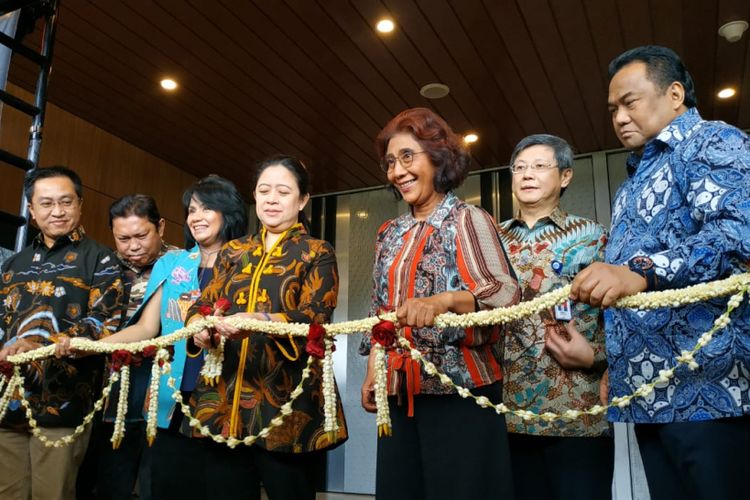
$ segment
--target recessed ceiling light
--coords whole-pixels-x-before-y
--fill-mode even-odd
[[[464,134],[463,141],[467,144],[471,144],[477,142],[479,138],[477,134],[473,133],[469,133],[465,135]]]
[[[728,87],[721,90],[717,93],[717,96],[722,99],[727,99],[734,96],[736,94],[736,90],[732,87]]]
[[[367,210],[359,210],[355,212],[355,214],[358,218],[363,220],[368,218],[369,216],[369,214]]]
[[[450,91],[449,87],[447,85],[440,83],[429,83],[420,88],[420,94],[424,97],[430,99],[437,99],[442,98],[448,95]]]
[[[170,78],[165,78],[160,81],[160,84],[163,89],[171,91],[176,89],[178,85],[176,81]]]
[[[376,27],[377,30],[382,33],[388,33],[392,32],[395,28],[395,24],[392,19],[387,18],[383,18],[377,22]]]

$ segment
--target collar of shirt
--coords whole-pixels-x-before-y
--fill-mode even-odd
[[[563,230],[567,227],[567,222],[568,214],[558,206],[548,215],[539,219],[532,228],[528,228],[525,221],[521,217],[520,210],[518,213],[512,220],[511,226],[515,226],[518,225],[526,229],[531,230],[537,227],[540,223],[545,224],[551,222]]]
[[[400,236],[407,233],[412,227],[420,222],[424,222],[438,229],[439,229],[452,210],[460,201],[456,195],[449,191],[425,221],[420,221],[414,218],[411,210],[394,220],[397,228],[397,234]]]
[[[76,243],[81,241],[85,236],[84,226],[80,225],[68,234],[57,239],[52,248],[53,248],[71,243]],[[35,249],[45,245],[43,233],[39,233],[33,240],[33,245]]]
[[[669,124],[653,139],[646,144],[643,155],[639,155],[633,151],[627,158],[626,163],[628,175],[632,177],[644,156],[650,156],[650,152],[655,148],[659,151],[665,147],[674,150],[681,142],[690,137],[698,125],[704,121],[695,107],[691,107],[685,112],[676,118]]]
[[[284,240],[291,238],[296,237],[300,235],[304,235],[308,234],[308,233],[303,224],[298,222],[287,230],[284,236]],[[250,240],[262,246],[264,245],[266,230],[265,226],[261,226],[260,231],[255,234],[251,236]],[[238,242],[237,248],[241,247],[242,243]],[[231,246],[236,244],[230,242]]]

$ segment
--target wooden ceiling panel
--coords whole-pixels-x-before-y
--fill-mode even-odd
[[[661,0],[657,1],[651,1],[648,6],[652,23],[653,31],[653,43],[666,46],[671,48],[679,54],[683,53],[683,34],[681,22],[681,13],[683,0]]]
[[[566,52],[553,12],[546,8],[547,0],[527,0],[518,3],[525,23],[530,34],[542,33],[546,36],[535,36],[533,44],[541,63],[545,78],[551,85],[553,94],[560,106],[571,133],[567,138],[577,149],[586,151],[599,149],[591,122],[588,117],[578,83],[572,70],[571,61]]]
[[[652,13],[649,6],[649,0],[617,0],[617,6],[620,29],[624,43],[627,48],[654,43],[652,24]]]
[[[461,22],[458,11],[473,17],[486,11],[480,4],[461,3],[452,7],[444,2],[429,2],[430,20],[436,31],[442,34],[446,48],[467,81],[473,88],[479,104],[488,115],[487,119],[494,121],[496,126],[489,130],[480,123],[471,123],[469,129],[457,130],[462,134],[472,131],[484,130],[482,145],[488,148],[486,152],[477,150],[477,158],[484,164],[505,164],[516,142],[514,138],[525,136],[519,120],[515,116],[502,91],[496,83],[492,73],[483,61],[479,51],[467,33],[475,28]],[[485,155],[492,152],[491,158]]]
[[[501,0],[484,3],[510,54],[512,61],[519,70],[523,83],[527,90],[531,100],[535,103],[545,128],[545,132],[568,138],[572,138],[572,132],[562,113],[560,105],[554,96],[552,88],[553,83],[549,80],[543,69],[541,61],[535,49],[533,39],[534,34],[530,32],[516,2],[512,0]]]
[[[476,52],[502,95],[505,102],[510,109],[510,114],[500,119],[504,121],[514,120],[520,127],[520,136],[510,136],[512,146],[524,136],[543,130],[544,126],[534,103],[529,97],[527,90],[524,86],[518,69],[514,64],[506,47],[481,0],[466,0],[461,7],[454,9],[455,15],[459,18],[464,30],[470,38]]]
[[[590,127],[591,133],[588,138],[594,143],[588,146],[592,149],[606,149],[607,139],[606,130],[609,124],[608,119],[604,127],[600,117],[607,117],[607,109],[606,105],[607,95],[607,79],[602,77],[601,66],[596,52],[583,5],[577,1],[552,3],[555,24],[560,27],[559,31],[565,56],[564,60],[570,66],[570,72],[568,76],[564,74],[555,74],[554,79],[558,81],[567,77],[571,79],[570,83],[575,86],[583,106],[581,110],[585,115]],[[587,145],[577,144],[579,149]]]
[[[486,107],[480,92],[469,82],[451,53],[448,42],[448,34],[445,29],[439,31],[430,19],[435,6],[432,2],[425,2],[431,5],[423,6],[410,0],[388,1],[388,6],[392,8],[399,20],[399,26],[435,74],[438,82],[448,85],[450,89],[450,98],[455,100],[460,114],[455,116],[450,114],[444,117],[457,133],[468,130],[478,130],[482,136],[490,138],[500,138],[500,127],[496,117],[492,117]],[[503,157],[503,151],[491,140],[482,142],[490,148],[494,157]],[[460,24],[450,18],[451,30],[461,30]],[[398,9],[394,9],[397,3]]]
[[[251,183],[253,165],[270,154],[287,153],[301,157],[310,167],[317,193],[381,185],[386,181],[377,166],[373,145],[375,134],[396,114],[407,107],[428,106],[439,112],[458,133],[477,131],[481,140],[471,147],[474,168],[506,164],[512,147],[527,133],[549,132],[569,139],[580,153],[618,147],[606,109],[608,61],[627,48],[648,43],[666,44],[682,55],[695,79],[701,112],[707,118],[718,118],[750,128],[750,59],[747,36],[733,45],[717,37],[718,26],[730,20],[750,17],[750,4],[745,0],[433,0],[181,0],[125,1],[62,0],[49,101],[113,134],[193,174],[221,173],[244,188]],[[32,90],[36,75],[32,64],[17,57],[11,68],[10,81]],[[421,86],[434,82],[446,83],[452,90],[446,98],[431,101],[418,94]],[[387,36],[375,32],[374,23],[385,14],[393,16],[397,29]],[[157,85],[163,75],[175,76],[181,86],[174,94],[165,94]],[[715,98],[719,86],[736,85],[740,95],[723,102]],[[40,32],[29,35],[24,43],[38,48]]]
[[[698,2],[683,0],[682,18],[683,32],[688,35],[683,38],[684,52],[681,54],[695,82],[696,92],[699,105],[699,109],[704,117],[714,117],[714,106],[716,59],[716,48],[718,40],[716,21],[718,17],[718,2]]]

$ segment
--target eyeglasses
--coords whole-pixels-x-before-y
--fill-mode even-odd
[[[392,167],[394,169],[397,159],[404,168],[409,168],[413,162],[414,155],[427,152],[423,151],[412,151],[407,149],[402,151],[398,156],[390,155],[386,155],[383,159],[381,163],[381,167],[384,172],[388,173]]]
[[[532,163],[528,164],[524,163],[517,163],[510,166],[510,169],[513,174],[524,172],[528,169],[532,171],[541,171],[557,167],[556,165],[539,161],[539,162]]]
[[[72,208],[79,200],[79,198],[64,198],[56,201],[52,200],[46,200],[46,199],[41,202],[37,203],[38,207],[44,211],[50,211],[54,208],[58,206],[61,208],[66,210]]]

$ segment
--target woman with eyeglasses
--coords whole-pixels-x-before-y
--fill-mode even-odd
[[[467,176],[470,160],[459,139],[444,120],[428,108],[407,109],[391,120],[376,138],[376,146],[384,173],[395,193],[409,205],[409,212],[382,225],[376,238],[372,313],[395,309],[402,336],[455,383],[498,404],[502,399],[501,370],[502,352],[500,327],[435,328],[434,317],[445,312],[464,313],[516,304],[520,293],[497,235],[493,218],[481,209],[462,202],[452,192]],[[387,350],[388,387],[393,436],[378,439],[376,494],[379,499],[443,499],[508,498],[512,495],[508,446],[504,417],[479,406],[471,399],[464,399],[434,376],[428,376],[407,350],[393,347]],[[362,405],[368,412],[376,412],[374,397],[375,365],[371,334],[364,335],[359,352],[369,356],[368,370],[362,389]]]

